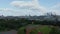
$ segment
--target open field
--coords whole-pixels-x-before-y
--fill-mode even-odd
[[[52,28],[55,28],[55,26],[43,25],[27,25],[27,27],[22,27],[19,29],[19,33],[23,33],[25,28],[25,30],[29,30],[25,32],[29,32],[31,34],[38,34],[38,32],[41,32],[43,34],[49,34],[51,32]]]

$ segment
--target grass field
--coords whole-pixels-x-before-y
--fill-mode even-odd
[[[28,32],[29,30],[30,32],[30,34],[38,34],[38,32],[41,32],[43,34],[49,34],[49,32],[51,32],[53,25],[52,27],[48,25],[26,25],[28,26],[27,29],[29,29]],[[26,29],[26,27],[25,25],[24,27],[22,27],[19,29],[19,33],[24,33],[24,29]],[[28,28],[32,28],[30,29]]]
[[[41,26],[31,31],[33,34],[38,34],[36,33],[40,32],[44,34],[49,34],[50,30],[51,32],[51,27],[50,27],[47,25],[39,25]]]
[[[42,26],[44,27],[40,27],[38,30],[42,32],[44,34],[49,34],[49,33],[51,30],[52,29],[47,26]]]

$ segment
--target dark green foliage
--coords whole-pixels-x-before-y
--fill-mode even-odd
[[[49,34],[60,34],[60,30],[56,28],[53,27],[50,32]]]
[[[20,34],[26,34],[26,30],[25,27],[20,27],[22,28],[19,28],[17,33]]]
[[[16,19],[12,19],[14,18],[10,19],[4,18],[6,19],[0,19],[0,31],[10,30],[15,29],[13,30],[18,30],[20,27],[25,26],[29,24],[32,24],[33,21],[33,24],[46,25],[50,25],[59,26],[60,24],[59,20],[58,22],[57,19],[55,21],[47,20],[41,20],[43,21],[39,20],[29,20],[24,18]]]

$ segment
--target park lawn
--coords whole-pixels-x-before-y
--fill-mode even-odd
[[[38,32],[40,32],[44,34],[49,34],[50,30],[51,32],[51,27],[50,27],[47,25],[39,25],[39,27],[34,29],[29,33],[32,34],[38,34]],[[25,27],[21,27],[18,32],[18,33],[22,34],[26,34],[25,33],[24,31]],[[36,25],[32,25],[30,26],[36,27]]]
[[[40,26],[42,27],[37,28],[37,29],[32,31],[32,33],[37,34],[39,32],[43,33],[44,34],[49,34],[49,33],[51,30],[51,28],[47,25],[42,26],[44,25]],[[34,31],[34,32],[33,33],[33,31]]]
[[[49,33],[51,30],[51,28],[47,26],[44,26],[39,29],[43,34],[49,34]]]

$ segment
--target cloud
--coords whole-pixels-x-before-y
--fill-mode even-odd
[[[0,15],[9,16],[13,16],[11,15],[16,16],[22,16],[24,14],[25,16],[25,12],[21,12],[21,10],[16,10],[9,8],[0,8]],[[23,13],[23,14],[22,15],[22,13]]]
[[[29,2],[23,1],[15,1],[11,2],[11,6],[12,4],[13,6],[23,8],[23,7],[26,8],[37,8],[39,5],[37,1],[38,0],[35,0],[31,1],[27,1]]]
[[[11,2],[10,5],[12,5],[14,7],[18,8],[18,11],[17,9],[5,8],[0,8],[0,11],[5,11],[3,13],[7,15],[20,15],[18,16],[22,15],[20,16],[25,15],[30,15],[28,14],[33,15],[44,15],[46,13],[50,12],[55,13],[59,15],[60,13],[60,3],[58,3],[50,8],[48,8],[44,7],[39,4],[38,0],[28,0],[30,1],[24,0],[15,0]]]
[[[60,3],[58,3],[56,4],[49,9],[55,9],[60,8]]]
[[[33,11],[37,11],[38,12],[39,10],[40,13],[44,13],[48,10],[47,9],[39,4],[38,0],[34,0],[28,1],[24,1],[20,0],[22,1],[12,1],[10,4],[13,6],[17,7],[21,9],[25,9]]]
[[[33,15],[37,15],[41,13],[36,12],[35,14],[32,10],[23,9],[17,10],[17,9],[5,8],[0,8],[0,15],[9,16],[22,16],[29,15],[29,14],[33,16]]]
[[[12,11],[12,9],[8,8],[0,8],[0,11]]]
[[[51,7],[50,10],[52,13],[57,13],[55,14],[60,15],[60,3],[57,3],[57,4]]]

